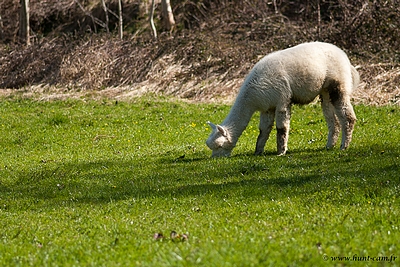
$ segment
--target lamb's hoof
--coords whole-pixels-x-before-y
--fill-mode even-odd
[[[341,145],[340,150],[345,150],[349,147],[347,146],[342,146]]]
[[[330,143],[332,144],[327,143],[325,147],[327,150],[333,149],[334,148],[336,144]]]
[[[278,156],[282,156],[286,154],[287,150],[287,147],[283,146],[284,147],[279,147],[278,145],[277,154]]]

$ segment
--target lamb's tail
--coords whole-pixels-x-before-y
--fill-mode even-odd
[[[360,77],[358,72],[354,66],[351,66],[352,81],[353,83],[353,92],[356,89],[360,82]]]

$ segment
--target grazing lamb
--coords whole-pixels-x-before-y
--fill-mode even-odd
[[[322,108],[329,130],[326,148],[331,148],[336,144],[341,127],[342,135],[341,149],[346,149],[350,144],[356,118],[350,99],[351,93],[357,86],[359,82],[359,75],[357,71],[351,64],[346,54],[340,49],[334,45],[320,42],[312,42],[298,45],[294,47],[272,53],[266,56],[256,64],[246,78],[232,107],[226,119],[219,126],[208,122],[213,131],[206,142],[207,146],[212,150],[212,156],[230,156],[232,150],[235,146],[240,136],[247,126],[252,116],[256,111],[260,111],[259,135],[257,140],[255,154],[259,155],[263,153],[265,144],[270,134],[275,118],[277,131],[277,147],[278,155],[284,155],[287,150],[291,111],[291,104],[307,104],[311,102],[319,95],[322,102]]]

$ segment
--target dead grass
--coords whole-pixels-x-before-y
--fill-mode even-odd
[[[362,81],[357,89],[354,93],[354,102],[369,105],[382,105],[391,104],[400,105],[400,63],[389,63],[383,64],[379,63],[377,64],[368,64],[359,66],[358,70],[360,73]]]
[[[37,38],[30,47],[22,47],[11,43],[0,45],[0,89],[0,94],[6,96],[15,95],[44,99],[104,97],[120,99],[127,99],[146,94],[152,94],[172,96],[191,101],[232,102],[243,80],[254,64],[265,54],[304,42],[316,40],[335,43],[349,54],[353,63],[358,66],[362,81],[359,87],[354,93],[353,102],[369,105],[400,104],[400,69],[398,48],[400,32],[394,18],[398,8],[393,1],[388,1],[378,9],[373,5],[361,10],[363,1],[356,1],[353,5],[331,6],[330,2],[324,2],[327,7],[334,8],[335,21],[327,17],[316,25],[315,10],[307,4],[307,9],[291,6],[292,1],[282,1],[281,12],[271,9],[271,5],[264,1],[200,1],[198,6],[188,1],[176,1],[175,12],[181,28],[172,34],[160,32],[159,39],[155,42],[146,31],[135,28],[135,33],[126,33],[124,40],[120,40],[112,34],[90,32],[82,33],[86,28],[77,28],[70,21],[82,23],[88,19],[71,1],[62,0],[56,5],[41,3],[32,6],[33,17],[38,30],[51,25],[55,30],[43,38]],[[15,13],[16,9],[11,9],[16,0],[0,0],[1,4]],[[138,2],[128,2],[124,12],[133,11]],[[60,25],[50,20],[48,13],[60,18]],[[375,20],[372,15],[387,18],[374,26]],[[2,14],[3,22],[11,21],[11,15]],[[69,27],[78,31],[73,34],[63,31]],[[130,21],[136,27],[146,22],[140,21]],[[357,19],[353,22],[341,18],[350,18],[353,13]],[[11,36],[16,30],[10,29],[7,36]],[[94,15],[96,9],[91,7]],[[100,14],[102,9],[98,6]]]
[[[243,80],[252,67],[270,48],[258,46],[258,41],[247,41],[235,46],[235,39],[228,39],[223,43],[224,36],[219,34],[217,38],[209,35],[171,39],[157,42],[144,42],[128,40],[120,40],[108,35],[91,36],[80,39],[71,39],[67,37],[60,37],[47,40],[24,49],[16,49],[7,54],[4,49],[0,61],[3,67],[0,71],[1,82],[0,88],[16,88],[13,90],[2,90],[1,95],[18,94],[25,97],[34,97],[39,99],[103,97],[126,99],[146,94],[152,94],[172,96],[191,101],[224,102],[232,102]],[[353,102],[372,105],[400,104],[400,64],[395,62],[391,63],[377,63],[365,62],[353,56],[352,61],[358,63],[357,67],[363,81],[354,93]],[[240,53],[245,46],[249,47],[246,53]],[[267,50],[264,54],[262,50]]]
[[[119,100],[127,100],[149,94],[156,95],[162,95],[187,100],[193,102],[205,102],[232,103],[244,78],[238,74],[236,78],[228,79],[224,78],[229,75],[235,77],[236,73],[229,73],[235,70],[229,70],[221,75],[211,75],[205,79],[201,79],[194,77],[190,80],[181,80],[177,78],[185,73],[190,71],[190,67],[182,64],[174,62],[170,55],[158,59],[151,67],[145,80],[129,85],[113,86],[104,88],[100,90],[81,89],[77,86],[72,87],[58,86],[45,84],[28,86],[17,90],[13,89],[6,89],[0,90],[1,97],[11,97],[17,95],[21,97],[33,98],[40,100],[51,100],[72,98],[85,100],[86,99],[101,99],[105,98]],[[400,105],[400,64],[372,64],[368,65],[357,66],[363,80],[353,95],[353,103],[357,104],[372,105],[377,106],[390,104],[395,105]],[[99,60],[99,64],[104,64],[103,66],[108,67],[103,61]],[[251,68],[250,64],[247,64],[249,69]]]

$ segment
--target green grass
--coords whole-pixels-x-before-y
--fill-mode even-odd
[[[324,149],[327,131],[320,106],[294,107],[289,142],[289,154],[281,157],[276,156],[275,134],[267,143],[265,156],[252,156],[258,131],[257,115],[254,116],[230,158],[212,159],[205,143],[210,131],[205,121],[221,122],[229,110],[229,106],[205,104],[191,104],[162,99],[142,98],[132,102],[94,101],[65,101],[43,102],[15,99],[3,99],[0,103],[0,266],[322,266],[345,265],[400,266],[400,128],[400,107],[378,107],[355,106],[358,118],[351,147],[346,151]],[[188,240],[182,242],[169,238],[171,231],[189,235]],[[390,263],[373,257],[398,257]],[[158,240],[153,239],[155,233],[163,233],[165,238]]]

